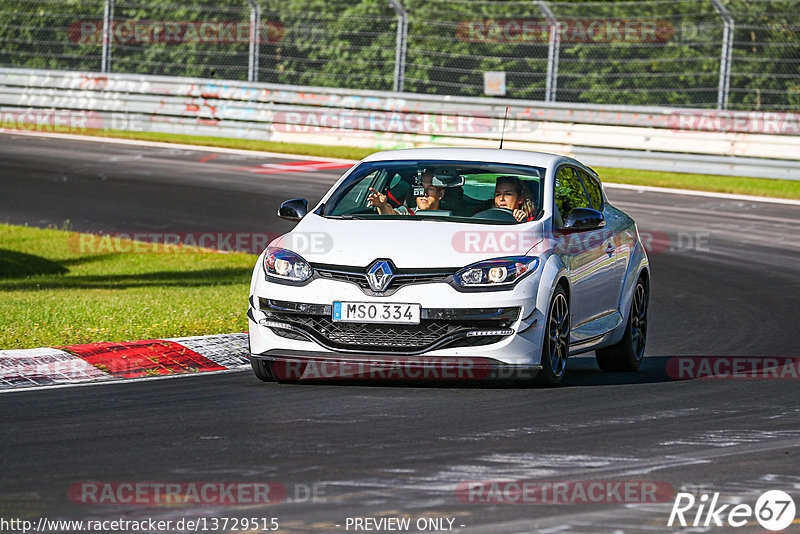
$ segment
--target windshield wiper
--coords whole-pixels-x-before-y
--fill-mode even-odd
[[[363,220],[364,218],[359,216],[353,215],[325,215],[326,218],[336,219],[351,220]]]

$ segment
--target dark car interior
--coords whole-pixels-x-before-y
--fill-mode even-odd
[[[448,162],[402,162],[398,164],[364,163],[363,169],[342,185],[320,209],[325,216],[352,218],[361,218],[370,216],[391,217],[405,216],[400,207],[408,208],[416,217],[467,219],[488,223],[511,224],[519,222],[511,209],[495,206],[495,192],[497,181],[501,178],[517,179],[530,193],[534,218],[540,216],[542,204],[540,186],[545,174],[545,169],[518,165],[482,162],[461,164]],[[424,185],[443,188],[444,192],[436,210],[416,210],[416,195],[421,196],[425,194]],[[371,205],[369,200],[372,190],[386,196],[386,201],[390,207],[401,212],[397,214],[379,214],[377,209]]]
[[[442,199],[439,205],[439,211],[444,211],[458,217],[474,217],[501,220],[509,219],[506,211],[494,207],[494,198],[476,198],[466,193],[463,186],[446,188]],[[389,183],[390,184],[383,192],[394,209],[402,205],[408,206],[414,206],[413,186],[415,174],[412,170],[406,170],[406,172],[398,171]],[[523,178],[522,182],[527,188],[535,204],[539,196],[540,181]],[[492,210],[499,210],[494,213],[485,213]],[[468,170],[459,170],[466,175]]]

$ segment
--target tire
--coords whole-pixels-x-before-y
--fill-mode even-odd
[[[258,358],[251,357],[250,358],[251,367],[255,376],[262,381],[267,382],[271,382],[275,380],[271,368],[271,362]]]
[[[541,357],[542,370],[537,377],[538,384],[549,387],[558,386],[565,375],[569,348],[570,327],[571,325],[568,301],[564,289],[559,286],[556,290],[551,300],[545,325],[545,333]]]
[[[649,293],[645,281],[640,277],[635,287],[628,322],[622,339],[617,344],[601,349],[596,350],[596,359],[599,366],[605,372],[617,371],[628,372],[636,371],[640,366],[644,356],[647,331],[647,309],[649,302]]]

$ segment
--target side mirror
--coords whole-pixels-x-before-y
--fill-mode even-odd
[[[305,199],[292,199],[283,202],[278,211],[278,216],[284,219],[296,222],[301,220],[308,212],[308,201]]]
[[[574,208],[569,214],[562,228],[563,231],[583,231],[596,229],[605,225],[604,217],[602,213],[596,210],[588,208]]]

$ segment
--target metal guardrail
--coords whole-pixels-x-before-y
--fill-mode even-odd
[[[685,109],[564,104],[527,101],[333,89],[141,75],[11,69],[0,69],[0,128],[48,128],[44,110],[84,114],[70,119],[74,128],[143,131],[388,149],[418,146],[496,146],[505,127],[505,147],[572,154],[596,166],[800,179],[800,116]],[[781,127],[770,134],[756,133],[768,118]],[[728,127],[745,131],[712,131],[723,117]],[[502,119],[508,105],[509,121]]]

